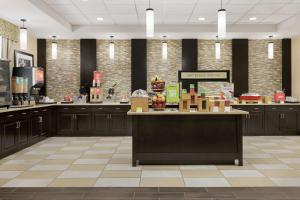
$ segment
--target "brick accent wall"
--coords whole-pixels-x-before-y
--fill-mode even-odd
[[[80,81],[80,40],[57,40],[58,48],[58,56],[57,60],[53,60],[51,50],[52,46],[51,45],[51,40],[47,40],[47,86],[46,91],[47,89],[47,94],[50,98],[54,98],[57,101],[62,101],[65,95],[79,95]]]
[[[114,60],[109,59],[109,46],[110,40],[97,40],[97,70],[104,72],[104,80],[103,87],[106,98],[108,89],[115,83],[117,83],[116,90],[115,90],[118,102],[123,92],[129,94],[131,91],[131,40],[118,40],[114,41],[115,47],[115,51]]]
[[[147,87],[149,92],[151,88],[150,86],[151,78],[156,75],[157,75],[167,82],[165,83],[168,84],[173,84],[178,83],[178,70],[181,70],[182,62],[182,45],[181,40],[169,40],[167,41],[168,47],[168,59],[163,61],[162,56],[162,47],[161,40],[148,40],[147,43]]]
[[[275,90],[280,90],[282,87],[282,40],[273,40],[274,44],[274,59],[268,59],[268,44],[269,40],[249,40],[249,91],[258,93],[264,95],[272,95]]]

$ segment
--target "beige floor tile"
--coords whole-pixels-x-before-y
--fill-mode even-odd
[[[48,184],[53,180],[51,179],[13,179],[1,186],[4,187],[44,187],[48,186]]]
[[[260,172],[264,174],[264,175],[268,177],[272,177],[277,178],[277,177],[282,178],[291,178],[296,177],[300,178],[300,171],[298,170],[260,170]]]
[[[111,170],[106,170],[101,173],[100,177],[107,178],[139,178],[141,175],[141,171],[125,171],[127,170],[122,171],[118,171],[114,170],[110,171]]]
[[[49,187],[93,187],[97,180],[96,178],[90,178],[86,179],[80,178],[82,179],[69,178],[63,179],[65,178],[59,178],[61,179],[56,179],[49,184]]]
[[[93,164],[86,165],[84,164],[72,164],[72,166],[71,164],[67,170],[72,170],[87,171],[102,171],[104,169],[105,165]]]
[[[1,179],[0,177],[0,187],[8,182],[10,179]]]
[[[252,165],[248,164],[244,164],[244,166],[232,165],[216,165],[216,167],[220,170],[248,170],[255,169]]]
[[[178,165],[143,165],[142,168],[144,170],[179,170],[180,168],[180,166]]]
[[[143,187],[184,187],[184,182],[182,178],[142,178],[140,182],[140,186]]]
[[[39,164],[46,165],[52,165],[50,164],[59,165],[68,165],[73,163],[74,161],[75,160],[63,159],[44,159],[46,160],[42,160]]]
[[[63,172],[61,171],[27,171],[25,172],[24,172],[17,177],[15,178],[22,179],[47,179],[52,178],[52,179],[57,177]]]
[[[282,162],[275,158],[260,158],[262,159],[258,158],[246,158],[248,159],[244,159],[249,163],[254,164],[277,164],[282,163]]]
[[[266,187],[271,186],[275,186],[275,184],[268,178],[227,178],[227,180],[233,188],[234,187],[262,187],[262,186]]]
[[[288,166],[294,169],[299,170],[300,170],[300,164],[288,164]]]
[[[10,170],[11,171],[24,171],[29,169],[34,166],[32,165],[28,165],[28,164],[26,165],[0,165],[0,171]]]
[[[221,171],[215,170],[181,170],[182,176],[185,178],[208,178],[223,177],[223,175],[219,172]]]
[[[80,156],[80,159],[97,159],[106,158],[110,158],[114,155],[112,154],[98,154],[94,155],[88,154],[84,154]]]
[[[124,158],[114,158],[110,159],[109,163],[112,164],[131,164],[132,163],[132,159]]]

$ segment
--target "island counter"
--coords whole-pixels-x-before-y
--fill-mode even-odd
[[[237,110],[233,110],[230,112],[222,113],[200,112],[182,112],[174,111],[170,109],[162,111],[152,111],[140,113],[129,111],[127,114],[132,117],[132,135],[133,139],[132,144],[132,165],[135,166],[141,164],[163,165],[172,164],[180,165],[183,164],[235,164],[235,160],[238,160],[239,165],[243,166],[243,143],[242,139],[243,133],[243,121],[244,117],[248,112]]]

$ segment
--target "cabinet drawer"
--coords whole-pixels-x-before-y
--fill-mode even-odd
[[[66,112],[71,111],[69,112],[73,111],[74,108],[71,106],[61,106],[57,108],[57,111],[62,111]]]
[[[275,106],[269,105],[271,106],[266,106],[266,111],[297,111],[299,110],[299,106],[293,106],[283,105]]]
[[[249,106],[248,110],[251,112],[259,112],[264,111],[264,106]]]
[[[9,120],[16,119],[21,117],[25,117],[29,116],[30,112],[26,110],[18,112],[13,112],[7,113],[5,114],[3,119],[5,120]]]
[[[248,107],[246,106],[233,105],[232,107],[235,109],[244,111],[248,111]]]

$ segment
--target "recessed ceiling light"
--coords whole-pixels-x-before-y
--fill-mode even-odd
[[[249,19],[250,21],[254,21],[258,19],[255,17],[250,17]]]
[[[101,17],[97,17],[98,22],[99,21],[103,21],[105,19]]]
[[[203,17],[199,17],[198,20],[201,21],[205,21],[205,18]]]

